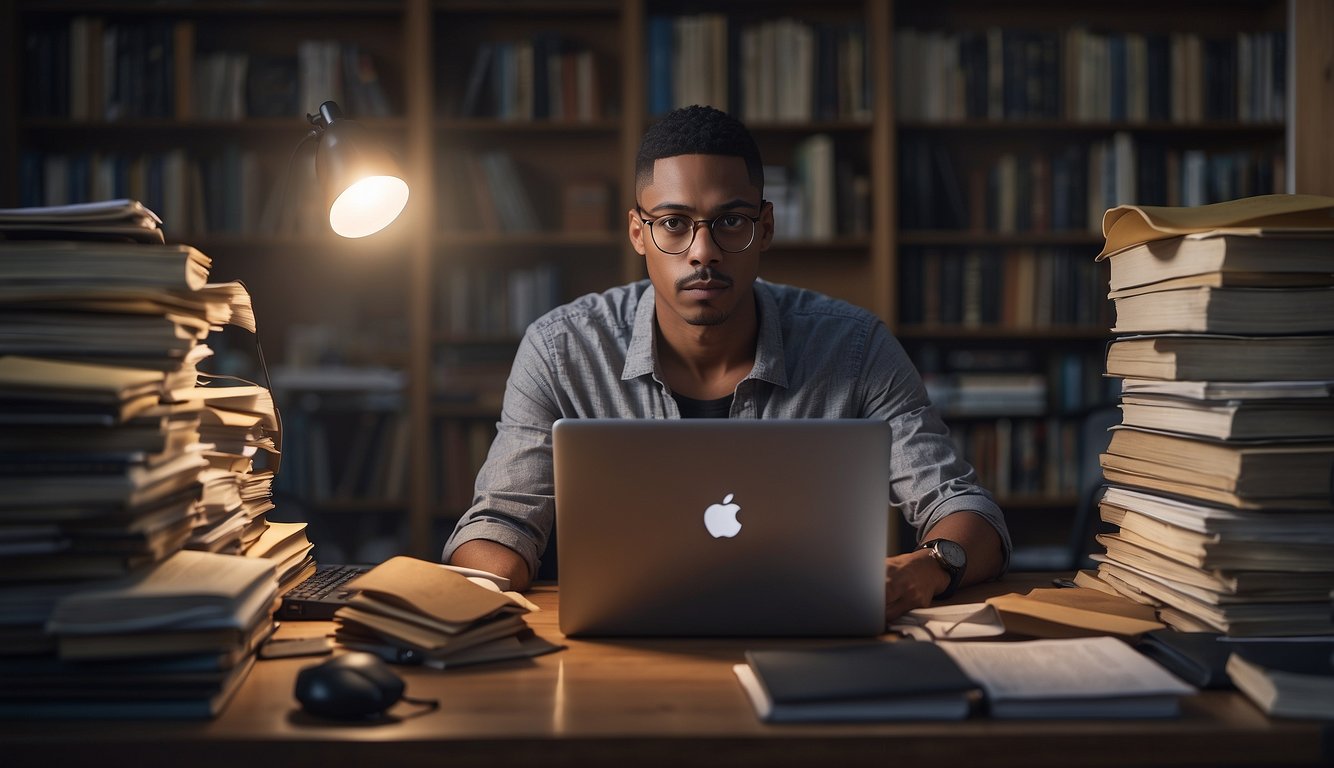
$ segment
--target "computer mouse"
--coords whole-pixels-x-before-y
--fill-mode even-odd
[[[318,716],[348,719],[369,719],[377,717],[402,698],[405,686],[404,681],[377,656],[362,652],[348,652],[300,670],[296,679],[295,696],[307,712]]]

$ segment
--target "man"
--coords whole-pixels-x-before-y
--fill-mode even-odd
[[[544,316],[528,329],[517,353],[504,398],[499,433],[478,476],[474,505],[462,518],[442,553],[445,561],[505,575],[517,589],[528,588],[549,538],[554,520],[551,426],[558,417],[646,418],[709,417],[758,418],[874,418],[889,421],[896,446],[889,471],[892,499],[928,546],[886,559],[886,612],[889,619],[962,586],[998,576],[1007,566],[1010,544],[1002,513],[952,446],[907,355],[878,318],[865,310],[807,291],[757,280],[762,255],[774,233],[773,205],[763,200],[763,166],[753,138],[741,123],[714,108],[696,106],[673,111],[646,132],[636,162],[636,207],[628,211],[629,240],[646,261],[649,279],[579,299]],[[727,461],[726,456],[699,455],[690,461]],[[662,469],[689,474],[687,466]]]

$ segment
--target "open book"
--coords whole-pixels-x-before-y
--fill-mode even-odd
[[[1087,638],[1038,640],[1021,642],[947,642],[940,645],[985,692],[991,716],[1003,718],[1139,718],[1176,716],[1180,697],[1196,691],[1120,640],[1112,637],[1091,637]]]

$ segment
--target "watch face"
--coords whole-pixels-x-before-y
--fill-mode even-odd
[[[966,553],[962,546],[950,540],[941,539],[934,542],[934,547],[941,557],[952,567],[958,569],[965,567],[966,563]]]

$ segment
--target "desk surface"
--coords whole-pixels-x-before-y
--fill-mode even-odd
[[[557,627],[558,593],[554,587],[538,587],[530,597],[545,610],[527,618],[539,636],[568,645],[568,649],[535,659],[444,671],[402,667],[409,696],[441,699],[438,711],[379,724],[331,723],[304,716],[291,696],[295,673],[312,659],[261,660],[224,713],[216,720],[183,722],[0,722],[0,743],[5,765],[115,765],[132,759],[135,765],[227,766],[442,765],[706,765],[744,766],[889,764],[994,766],[1263,765],[1328,765],[1334,762],[1334,724],[1269,719],[1236,693],[1208,692],[1186,699],[1179,719],[1128,721],[972,721],[833,725],[809,724],[767,725],[759,722],[730,670],[747,648],[809,646],[830,641],[729,639],[564,640]],[[1016,574],[1002,582],[966,590],[955,599],[966,602],[1047,582],[1044,576]],[[316,634],[332,626],[326,623],[287,624],[287,632]],[[391,713],[408,715],[416,708],[401,703]]]

